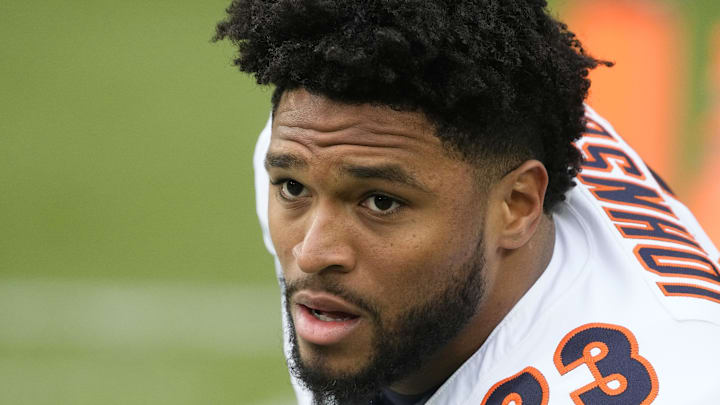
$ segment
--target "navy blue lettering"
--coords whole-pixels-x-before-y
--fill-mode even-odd
[[[674,214],[669,207],[659,202],[663,200],[655,190],[644,186],[623,181],[617,180],[579,175],[578,179],[586,185],[597,187],[590,191],[599,199],[607,201],[646,207],[664,212],[670,214]]]

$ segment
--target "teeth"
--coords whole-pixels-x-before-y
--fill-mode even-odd
[[[311,311],[314,316],[318,319],[325,322],[333,322],[344,321],[349,319],[351,319],[347,317],[343,318],[336,318],[330,317],[316,310],[312,309]]]

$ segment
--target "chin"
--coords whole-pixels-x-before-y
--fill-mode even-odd
[[[299,358],[305,369],[311,369],[315,372],[325,375],[330,378],[346,378],[353,375],[360,374],[368,365],[371,356],[368,349],[362,350],[357,346],[348,349],[316,345],[299,339],[298,346],[299,354]]]

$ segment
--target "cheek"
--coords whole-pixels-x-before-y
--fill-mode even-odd
[[[438,291],[443,290],[464,264],[471,260],[475,253],[478,241],[477,231],[466,231],[460,227],[468,225],[452,221],[443,221],[432,227],[427,223],[409,230],[406,237],[401,240],[388,241],[380,248],[375,249],[367,258],[367,267],[374,280],[380,295],[390,304],[388,308],[396,308],[401,309],[425,302]]]

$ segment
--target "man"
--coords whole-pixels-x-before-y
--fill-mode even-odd
[[[284,295],[290,371],[316,403],[367,404],[685,404],[716,402],[720,389],[712,380],[720,352],[720,280],[717,251],[688,211],[606,122],[582,104],[589,86],[587,71],[603,63],[586,55],[573,34],[546,14],[544,0],[409,1],[235,0],[218,28],[217,39],[228,38],[240,47],[236,64],[263,84],[274,84],[272,122],[260,138],[256,160],[259,213],[278,267]]]

